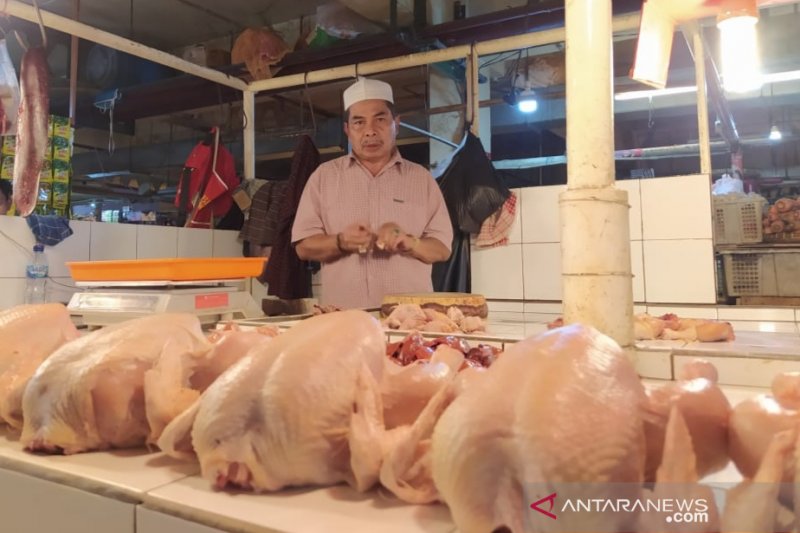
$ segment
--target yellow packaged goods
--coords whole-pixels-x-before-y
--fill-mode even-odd
[[[52,161],[46,159],[43,164],[42,169],[40,172],[40,182],[52,183],[53,179]]]
[[[51,115],[51,120],[53,127],[53,137],[71,138],[71,129],[69,121],[70,118]]]
[[[53,160],[53,138],[49,136],[48,141],[48,145],[45,154],[45,159]]]
[[[2,164],[0,167],[0,179],[4,179],[13,180],[14,156],[7,155],[2,158]]]
[[[52,185],[52,206],[59,209],[63,209],[67,207],[69,202],[69,183],[55,182]]]
[[[72,143],[71,138],[59,137],[52,137],[53,147],[53,159],[59,161],[70,162]]]
[[[39,192],[37,202],[37,204],[42,205],[50,205],[52,196],[52,183],[39,183]]]
[[[9,155],[13,156],[15,154],[16,142],[16,136],[4,136],[2,144],[2,155]]]
[[[70,176],[70,166],[69,162],[61,161],[63,160],[55,159],[52,164],[53,172],[53,181],[56,182],[68,183]]]

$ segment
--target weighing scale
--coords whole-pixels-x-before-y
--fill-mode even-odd
[[[68,305],[70,313],[81,317],[83,325],[94,328],[110,325],[126,320],[159,313],[191,313],[197,315],[202,324],[211,325],[224,321],[261,317],[263,312],[250,293],[244,289],[244,278],[238,279],[175,281],[168,280],[126,281],[77,281],[76,286],[84,290],[73,295]]]

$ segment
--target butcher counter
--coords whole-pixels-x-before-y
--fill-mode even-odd
[[[149,452],[145,449],[87,453],[69,456],[36,455],[24,451],[14,435],[5,430],[0,430],[0,516],[2,531],[12,533],[85,533],[89,531],[116,533],[210,533],[223,531],[304,533],[342,531],[354,533],[381,531],[404,533],[422,532],[441,533],[456,531],[447,509],[441,505],[406,505],[378,489],[362,495],[345,486],[299,490],[286,490],[273,494],[255,494],[229,491],[221,492],[212,490],[209,483],[198,475],[198,466],[194,463],[174,460],[159,452]],[[726,469],[704,479],[708,483],[740,482],[741,477],[731,462]],[[723,387],[732,405],[764,390],[756,388]]]

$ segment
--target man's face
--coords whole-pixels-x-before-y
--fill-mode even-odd
[[[377,99],[355,102],[349,109],[349,118],[345,126],[345,132],[351,144],[354,154],[361,160],[369,162],[379,162],[389,157],[394,150],[399,118],[393,116],[386,101]]]

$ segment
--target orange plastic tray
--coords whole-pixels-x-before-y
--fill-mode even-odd
[[[183,258],[128,260],[73,262],[66,262],[75,281],[190,281],[245,278],[261,275],[267,258],[262,257],[254,258]]]

